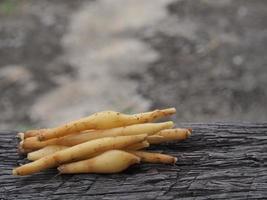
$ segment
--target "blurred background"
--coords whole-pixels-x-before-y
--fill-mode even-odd
[[[129,113],[133,113],[156,108],[177,107],[176,122],[266,122],[267,116],[267,1],[263,0],[156,0],[25,0],[0,0],[0,129],[27,129],[59,124],[102,110],[113,110]]]

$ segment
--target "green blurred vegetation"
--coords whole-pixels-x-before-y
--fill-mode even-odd
[[[4,0],[0,1],[0,13],[7,14],[12,14],[16,8],[18,3],[18,0]]]

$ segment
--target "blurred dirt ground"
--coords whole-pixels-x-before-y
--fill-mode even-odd
[[[241,122],[262,122],[267,120],[267,59],[266,55],[267,43],[267,2],[263,0],[222,0],[218,1],[210,0],[113,0],[79,1],[63,0],[0,0],[0,111],[0,129],[25,129],[33,127],[50,126],[83,116],[99,110],[110,109],[130,113],[156,108],[175,106],[178,111],[176,119],[179,122],[212,122],[216,121]]]

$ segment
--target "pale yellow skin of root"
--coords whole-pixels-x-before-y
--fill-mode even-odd
[[[26,154],[30,152],[34,151],[34,149],[24,148],[22,147],[21,142],[18,146],[18,153],[22,154]]]
[[[144,142],[137,143],[129,146],[124,149],[129,150],[138,150],[146,148],[150,146],[151,145],[147,142],[149,141],[142,141]]]
[[[142,151],[128,151],[128,152],[137,156],[141,159],[142,162],[153,163],[171,164],[175,164],[177,160],[177,158],[169,155],[158,153],[153,153]]]
[[[114,149],[122,149],[133,144],[144,141],[147,136],[146,134],[141,134],[143,135],[124,136],[112,137],[102,138],[86,142],[69,148],[65,149],[44,157],[35,161],[21,166],[17,168],[13,169],[13,175],[27,175],[35,173],[53,167],[58,166],[65,163],[70,162],[81,160],[89,157],[94,154]]]
[[[46,146],[50,145],[54,145],[73,146],[90,140],[107,137],[120,136],[132,135],[145,134],[143,133],[150,135],[154,134],[160,131],[160,130],[167,129],[173,127],[173,122],[171,121],[167,121],[169,122],[158,123],[154,123],[138,124],[115,128],[103,130],[86,131],[78,134],[73,134],[58,138],[48,139],[50,140],[41,141],[36,137],[34,137],[28,138],[21,142],[23,148],[39,149]]]
[[[23,139],[24,139],[36,136],[41,132],[47,130],[45,129],[40,129],[36,130],[32,130],[26,131],[23,135]]]
[[[147,142],[148,140],[149,144],[157,144],[161,143],[162,139],[163,141],[163,136],[153,135],[147,137]]]
[[[148,143],[145,144],[144,145],[145,142],[132,145],[134,147],[128,147],[129,150],[137,150],[148,147],[148,144],[149,143],[152,144],[156,144],[173,141],[181,141],[186,139],[190,136],[192,131],[187,129],[181,129],[177,128],[175,129],[166,129],[159,132],[153,135],[148,136],[147,138]],[[41,149],[40,153],[36,154],[39,155],[42,151],[44,156],[46,154],[48,155],[52,153],[54,150],[54,152],[58,151],[57,148],[58,150],[57,146],[63,146],[61,145],[52,145],[55,147],[49,147],[50,151],[48,153],[45,149]],[[33,150],[31,149],[25,149],[22,147],[21,146],[19,152],[24,153],[30,152]],[[40,157],[41,156],[37,156],[39,160]],[[34,137],[30,138],[27,139],[33,139]],[[75,135],[71,137],[75,138]],[[71,136],[67,136],[65,137],[69,137]],[[32,158],[29,160],[33,160]],[[78,140],[74,141],[77,142]],[[79,137],[79,135],[76,136]]]
[[[149,137],[147,139],[150,144],[157,144],[165,142],[176,141],[181,141],[186,139],[191,136],[191,131],[189,129],[185,129],[177,128],[175,129],[166,129],[159,132],[151,136],[147,136]]]
[[[75,146],[74,145],[63,145],[63,143],[67,143],[68,144],[68,142],[64,142],[65,140],[69,141],[70,140],[76,140],[72,142],[74,143],[77,144],[83,143],[81,142],[79,143],[80,139],[72,136],[76,136],[76,134],[71,134],[66,136],[58,138],[53,138],[48,140],[42,141],[39,140],[37,136],[30,137],[25,139],[20,142],[20,148],[25,149],[29,149],[28,153],[42,148],[46,146],[55,145],[71,146]],[[86,130],[88,131],[84,131],[77,134],[77,136],[84,133],[89,133],[95,130]],[[82,141],[84,142],[86,141]],[[76,141],[78,142],[75,142]]]
[[[21,132],[20,131],[17,135],[17,137],[21,139],[22,140],[24,140],[25,136],[24,138],[25,133]]]
[[[126,169],[130,166],[132,165],[140,162],[140,158],[134,155],[124,151],[118,150],[110,150],[90,159],[63,165],[59,166],[58,169],[61,174],[66,174],[87,173],[100,173],[104,174],[115,173],[121,172]]]
[[[33,152],[29,153],[28,152],[27,159],[32,161],[37,160],[44,157],[52,154],[59,151],[69,148],[70,147],[59,145],[51,145],[47,146],[43,148]]]
[[[136,124],[147,123],[158,119],[167,116],[174,114],[176,112],[175,108],[167,108],[169,109],[157,110],[149,112],[131,115],[128,115],[117,112],[111,111],[105,111],[96,113],[88,117],[80,119],[76,121],[73,121],[61,126],[54,128],[42,130],[40,132],[38,135],[39,140],[42,141],[47,140],[52,138],[61,137],[69,134],[76,133],[86,130],[95,129],[108,129],[117,127],[121,127]]]
[[[60,145],[50,145],[41,149],[34,151],[30,153],[28,153],[27,158],[32,161],[37,160],[48,155],[50,155],[61,150],[66,149],[71,147]],[[149,143],[146,141],[142,141],[144,142],[137,143],[129,146],[124,149],[128,150],[137,150],[149,147]]]
[[[67,146],[57,145],[50,145],[40,149],[32,152],[27,155],[28,160],[34,161],[44,157],[52,154],[56,152],[60,151],[64,149],[71,148]],[[125,149],[128,150],[138,150],[143,149],[149,147],[149,143],[147,141],[143,141],[126,147]]]
[[[46,129],[39,129],[37,130],[31,130],[24,132],[26,133],[22,132],[19,132],[17,135],[17,137],[21,139],[22,140],[26,139],[27,138],[38,136],[38,134],[42,131]]]

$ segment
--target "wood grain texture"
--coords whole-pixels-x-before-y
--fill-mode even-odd
[[[15,177],[11,175],[12,168],[27,161],[24,157],[18,155],[16,147],[18,143],[15,132],[5,131],[0,132],[0,199],[103,199],[150,199],[167,200],[180,198],[187,199],[267,199],[267,124],[229,124],[218,123],[214,124],[182,124],[186,127],[193,127],[193,136],[184,142],[163,144],[150,149],[164,152],[178,157],[178,161],[176,165],[143,164],[132,167],[124,173],[109,175],[84,174],[80,175],[57,175],[57,171],[53,169],[37,174],[25,177]]]

